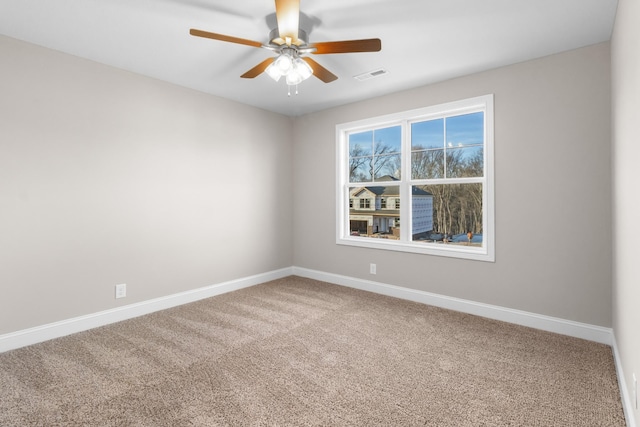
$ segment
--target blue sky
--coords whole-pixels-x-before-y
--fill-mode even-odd
[[[445,119],[440,119],[411,123],[412,146],[420,146],[424,148],[443,148],[445,143],[445,127],[446,129],[446,141],[448,148],[461,147],[483,143],[484,129],[484,121],[483,112],[462,115],[449,117]],[[363,151],[362,155],[371,155],[374,145],[379,143],[392,147],[392,152],[401,152],[401,126],[395,126],[391,127],[350,134],[349,139],[349,146],[350,152],[358,144]]]
[[[391,152],[401,153],[401,126],[393,126],[391,127],[362,132],[349,135],[350,152],[358,144],[363,151],[362,155],[371,155],[372,153],[373,144],[379,144],[386,145],[392,148]]]
[[[418,121],[411,123],[412,163],[415,155],[417,160],[425,150],[435,152],[446,152],[447,156],[440,157],[442,162],[440,173],[435,176],[412,176],[413,179],[428,179],[445,177],[449,174],[456,176],[455,170],[449,170],[446,161],[449,154],[463,161],[470,161],[482,153],[484,140],[484,112],[472,113],[430,120]],[[378,144],[391,148],[385,155],[397,156],[397,160],[389,163],[390,167],[398,168],[400,161],[402,130],[401,125],[349,134],[349,146],[350,154],[354,154],[354,148],[359,147],[360,151],[357,156],[368,157],[381,150],[376,149]],[[356,175],[365,180],[371,180],[368,163],[359,165]],[[400,178],[400,170],[381,169],[376,171],[376,176],[389,174]]]
[[[479,144],[483,144],[484,126],[484,121],[483,112],[462,115],[449,117],[445,119],[438,119],[420,122],[416,122],[411,125],[412,139],[412,146],[420,146],[424,148],[442,148],[445,140],[444,135],[446,126],[446,141],[448,147],[458,147]]]

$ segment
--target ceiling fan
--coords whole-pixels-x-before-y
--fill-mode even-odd
[[[300,9],[300,0],[275,0],[277,27],[271,30],[268,43],[264,44],[256,41],[194,29],[190,30],[190,35],[266,49],[276,53],[276,57],[268,58],[241,75],[242,78],[254,78],[264,72],[276,81],[284,76],[289,87],[294,86],[313,75],[325,83],[329,83],[339,78],[314,60],[304,55],[309,54],[329,54],[363,52],[376,52],[381,50],[381,40],[376,38],[372,39],[309,43],[307,33],[299,27]]]

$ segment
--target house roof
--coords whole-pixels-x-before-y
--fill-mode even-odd
[[[366,190],[380,197],[399,196],[399,186],[393,185],[388,186],[374,186],[358,187],[351,190],[351,195],[355,195],[362,190]],[[432,194],[416,186],[412,186],[412,196],[432,196]],[[399,181],[398,179],[390,175],[386,175],[375,180],[379,182]]]

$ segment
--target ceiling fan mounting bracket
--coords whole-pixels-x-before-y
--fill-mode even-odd
[[[286,45],[286,40],[280,37],[278,28],[275,28],[270,31],[269,36],[269,43],[277,46]],[[293,41],[289,44],[297,46],[306,46],[308,43],[308,33],[302,29],[298,29],[298,35],[297,40]]]

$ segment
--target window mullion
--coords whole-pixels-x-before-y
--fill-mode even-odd
[[[402,120],[402,127],[401,141],[402,147],[402,158],[403,162],[402,169],[402,175],[400,193],[401,204],[400,215],[401,220],[400,233],[400,237],[401,241],[407,242],[411,240],[412,221],[411,212],[412,212],[411,187],[412,172],[411,167],[411,132],[408,120]]]
[[[444,155],[443,162],[444,163],[443,174],[444,179],[448,179],[448,172],[447,174],[448,169],[447,160],[447,154],[448,149],[447,144],[447,119],[445,116],[443,119],[443,151]]]
[[[462,177],[458,178],[451,178],[443,179],[445,178],[435,179],[426,179],[414,180],[412,181],[413,185],[421,186],[424,185],[452,184],[480,183],[484,183],[485,181],[484,177]]]

